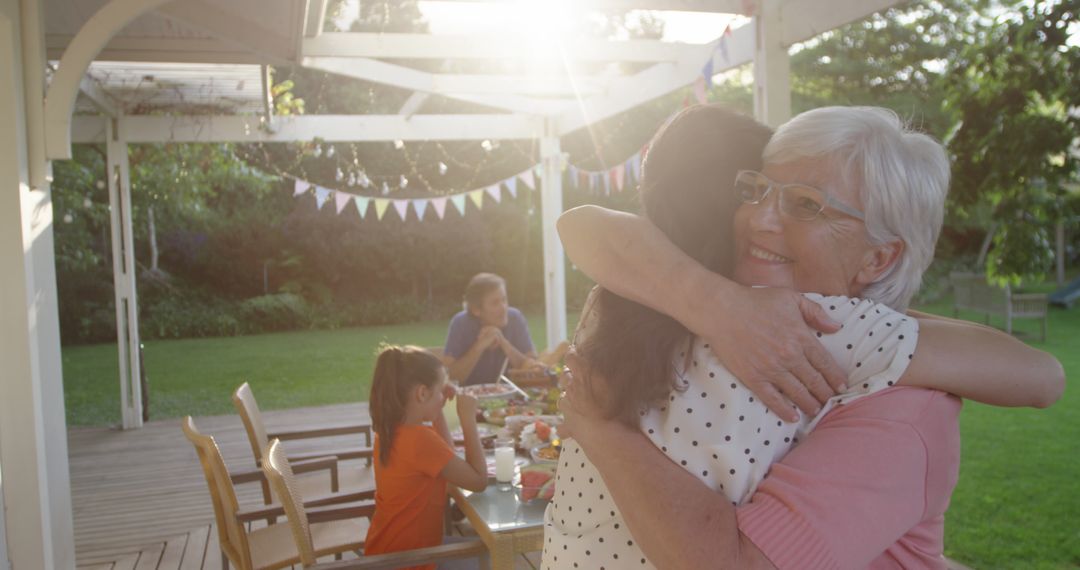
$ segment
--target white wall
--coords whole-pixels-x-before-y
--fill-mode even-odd
[[[41,175],[49,169],[44,157],[42,113],[43,33],[40,26],[41,0],[0,0],[0,364],[0,467],[6,553],[14,570],[74,569],[74,545],[60,351],[53,242],[51,194]],[[32,172],[39,180],[38,188],[31,187]]]

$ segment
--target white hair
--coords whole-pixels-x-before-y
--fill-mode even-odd
[[[935,245],[943,223],[945,199],[950,179],[950,166],[944,147],[931,137],[913,130],[891,110],[875,107],[825,107],[803,113],[787,122],[778,129],[764,151],[765,163],[782,164],[807,158],[820,159],[825,168],[831,168],[832,178],[849,188],[857,188],[865,211],[865,223],[872,245],[880,245],[899,239],[905,247],[896,262],[859,295],[898,310],[905,311],[911,299],[920,287],[923,273],[933,260]]]

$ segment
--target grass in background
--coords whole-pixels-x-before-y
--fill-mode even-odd
[[[966,402],[961,417],[963,456],[960,477],[947,517],[945,554],[974,568],[1035,568],[1056,569],[1080,567],[1080,484],[1076,483],[1080,468],[1080,393],[1068,389],[1062,400],[1048,410],[1004,409]],[[277,409],[367,399],[376,346],[382,342],[441,345],[446,334],[446,321],[386,327],[297,332],[244,337],[147,342],[144,355],[151,385],[151,419],[182,416],[233,413],[229,393],[244,380],[252,383],[262,408]],[[116,353],[113,344],[65,348],[63,352],[68,425],[107,425],[119,422]],[[1047,342],[1038,341],[1038,321],[1018,320],[1015,327],[1021,339],[1054,354],[1063,362],[1068,377],[1080,379],[1080,309],[1051,309]],[[534,341],[542,345],[546,332],[541,314],[528,317]],[[941,303],[919,308],[951,317],[949,305]],[[960,316],[982,322],[973,312]],[[991,322],[1001,328],[1000,318]]]
[[[230,393],[244,381],[250,382],[261,407],[266,410],[368,400],[377,347],[383,342],[442,347],[449,321],[344,329],[326,331],[303,331],[236,337],[149,341],[144,343],[144,356],[149,386],[151,419],[234,413]],[[67,346],[62,349],[65,390],[66,417],[69,426],[100,426],[118,424],[120,420],[119,387],[116,345]],[[530,331],[538,350],[545,350],[546,326],[542,314],[528,315]],[[575,326],[577,315],[570,316],[570,331]]]

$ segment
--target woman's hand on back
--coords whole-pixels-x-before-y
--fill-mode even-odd
[[[836,332],[841,326],[829,318],[822,308],[801,294],[787,289],[733,287],[719,295],[702,311],[703,323],[694,328],[728,369],[753,392],[772,411],[786,421],[798,421],[798,416],[792,404],[808,414],[814,415],[826,400],[845,388],[846,376],[816,337],[822,333]]]

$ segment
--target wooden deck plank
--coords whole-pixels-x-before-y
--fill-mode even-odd
[[[110,562],[117,562],[111,570],[132,570],[141,562],[137,552],[156,542],[161,543],[160,562],[172,562],[163,557],[166,538],[192,534],[184,543],[180,568],[197,568],[187,556],[199,549],[200,565],[211,570],[221,568],[216,529],[210,530],[213,514],[205,481],[194,451],[180,432],[180,419],[147,422],[142,429],[125,431],[107,428],[75,428],[70,430],[68,441],[77,564],[107,568]],[[312,424],[353,423],[369,419],[366,403],[349,403],[318,407],[263,412],[270,431],[290,430]],[[236,415],[196,417],[198,429],[215,437],[227,464],[233,470],[254,468],[254,463],[242,424]],[[363,437],[354,434],[306,442],[286,442],[286,449],[315,451],[364,445]],[[237,488],[242,506],[254,506],[263,504],[259,485],[242,485]],[[371,480],[369,468],[361,461],[342,462],[340,469],[353,468],[366,471],[367,480]]]
[[[205,525],[197,528],[190,532],[188,538],[182,557],[182,561],[178,570],[201,570],[207,547],[208,533],[211,529],[211,525]]]
[[[165,542],[160,542],[147,547],[140,551],[139,559],[133,570],[157,570],[158,564],[165,546]]]
[[[178,570],[181,563],[186,545],[190,535],[186,533],[185,534],[176,536],[166,541],[161,557],[155,570]]]

